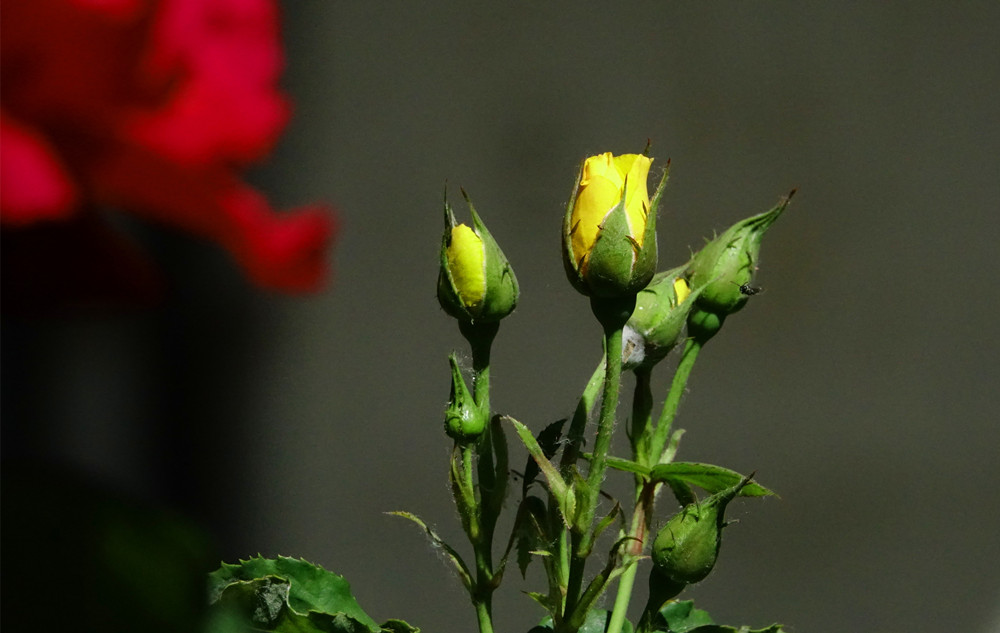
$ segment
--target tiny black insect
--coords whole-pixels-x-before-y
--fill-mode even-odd
[[[757,294],[763,291],[763,288],[757,286],[753,286],[748,282],[739,286],[740,293],[747,296],[752,296]]]

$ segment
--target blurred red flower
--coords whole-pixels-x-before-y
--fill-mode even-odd
[[[272,0],[3,0],[0,27],[0,215],[4,238],[4,284],[31,286],[58,262],[50,277],[74,288],[118,284],[118,290],[142,288],[153,278],[142,254],[107,223],[106,209],[125,211],[218,242],[233,255],[253,282],[267,288],[296,292],[317,290],[325,280],[327,249],[335,227],[330,211],[318,206],[277,214],[263,196],[240,180],[240,170],[267,155],[289,118],[289,104],[276,85],[283,64],[277,8]]]

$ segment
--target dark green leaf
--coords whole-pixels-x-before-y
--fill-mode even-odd
[[[782,625],[776,624],[758,629],[752,629],[746,625],[738,627],[715,624],[707,612],[694,607],[693,601],[672,601],[663,606],[655,617],[653,631],[665,633],[785,633]]]
[[[547,540],[544,531],[546,508],[544,503],[539,497],[529,496],[523,500],[517,516],[514,529],[517,542],[517,552],[518,566],[523,577],[525,577],[527,568],[535,551],[544,548]]]
[[[351,594],[349,583],[342,577],[304,560],[285,557],[270,559],[259,557],[235,564],[225,564],[209,576],[209,600],[225,611],[238,613],[255,628],[283,633],[379,633],[380,627],[361,608]]]
[[[593,609],[588,612],[585,620],[578,633],[604,633],[611,618],[611,612],[600,609]],[[551,617],[546,617],[535,627],[530,630],[529,633],[542,633],[554,630]],[[630,622],[626,619],[623,623],[621,629],[622,633],[633,633],[633,628]]]
[[[693,601],[670,601],[660,609],[657,620],[656,630],[665,631],[672,633],[687,633],[699,627],[715,623],[706,611],[695,608]]]
[[[550,424],[537,435],[537,442],[546,458],[551,460],[557,451],[563,427],[566,421],[565,418]],[[530,487],[540,472],[538,465],[534,459],[529,456],[525,467],[522,488],[522,495],[526,497]]]
[[[690,462],[673,462],[655,466],[650,470],[650,475],[653,480],[667,482],[675,480],[700,487],[710,493],[716,493],[735,485],[743,479],[743,474],[715,465]],[[774,495],[774,492],[758,484],[750,482],[739,492],[740,496],[756,497]]]
[[[382,633],[420,633],[420,629],[411,625],[404,621],[396,619],[390,619],[381,625]]]

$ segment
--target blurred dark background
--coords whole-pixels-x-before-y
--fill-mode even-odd
[[[992,3],[555,3],[473,7],[463,3],[353,3],[312,1],[286,5],[287,86],[297,111],[278,151],[253,179],[281,207],[321,198],[336,203],[341,221],[333,286],[319,297],[291,299],[254,290],[219,250],[170,233],[138,229],[172,280],[171,298],[158,309],[41,319],[5,318],[3,325],[3,438],[5,482],[12,464],[48,464],[38,477],[75,478],[122,498],[171,509],[204,530],[212,564],[257,554],[302,556],[348,577],[360,602],[375,619],[403,618],[429,631],[472,630],[476,621],[457,580],[415,527],[383,512],[412,510],[465,552],[448,490],[442,412],[448,393],[447,354],[465,343],[435,300],[442,186],[466,188],[515,268],[522,287],[521,306],[502,326],[494,351],[494,407],[538,429],[569,412],[600,355],[599,329],[563,273],[557,235],[579,160],[600,151],[639,152],[651,138],[654,172],[672,158],[671,180],[660,216],[661,269],[678,264],[710,234],[798,189],[793,205],[766,237],[757,283],[765,288],[703,352],[681,407],[682,458],[752,471],[783,498],[737,503],[716,573],[687,594],[723,623],[788,623],[790,631],[996,631],[1000,624],[1000,566],[996,339],[1000,119],[998,113],[1000,4]],[[498,631],[525,631],[542,616],[512,569],[496,603]],[[4,494],[4,522],[19,508]],[[658,373],[661,399],[670,376]]]

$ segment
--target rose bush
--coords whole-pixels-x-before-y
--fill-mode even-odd
[[[269,152],[289,118],[290,105],[276,85],[283,64],[277,10],[272,0],[3,0],[0,39],[0,149],[0,217],[4,238],[4,281],[30,279],[45,286],[45,268],[56,268],[49,282],[64,276],[94,288],[116,284],[127,291],[146,287],[152,276],[139,251],[107,224],[107,209],[124,211],[219,243],[235,257],[254,284],[293,293],[320,288],[327,269],[325,255],[335,226],[331,213],[319,205],[284,214],[275,212],[264,197],[241,180],[240,171]]]

